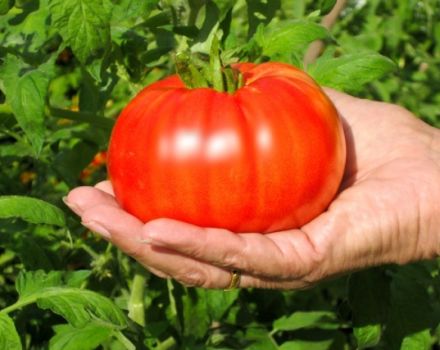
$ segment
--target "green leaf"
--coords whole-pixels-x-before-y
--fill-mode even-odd
[[[321,0],[319,5],[320,13],[323,16],[331,12],[337,1],[338,0]]]
[[[240,291],[238,290],[232,290],[225,292],[221,290],[208,290],[200,289],[198,293],[204,293],[206,301],[208,308],[208,312],[212,319],[213,320],[220,321],[227,311],[234,303],[237,299],[239,295]]]
[[[304,340],[298,340],[288,341],[282,344],[278,349],[281,350],[330,350],[334,341],[334,339],[327,339],[323,340],[310,340],[312,341]]]
[[[111,300],[95,292],[88,290],[84,290],[76,288],[49,288],[39,295],[37,301],[37,305],[43,309],[49,309],[53,312],[63,317],[73,326],[79,328],[83,327],[92,321],[95,321],[113,328],[126,328],[126,322],[125,316],[119,308],[115,306]]]
[[[206,333],[211,323],[211,320],[208,313],[208,307],[206,301],[203,294],[198,293],[197,289],[191,288],[186,289],[187,293],[182,298],[183,307],[184,325],[184,329],[185,335],[189,336],[190,335],[198,339],[203,337]]]
[[[62,273],[58,271],[53,271],[46,273],[41,270],[36,271],[32,271],[24,273],[20,273],[17,278],[16,283],[16,288],[20,298],[26,298],[40,292],[40,291],[48,288],[60,286],[62,283]]]
[[[232,9],[236,2],[235,0],[213,0],[213,1],[219,10],[220,11],[219,18],[220,23],[225,17],[229,10],[230,11]]]
[[[13,2],[10,0],[0,0],[0,15],[4,15],[4,14],[8,13],[8,12],[13,5]]]
[[[251,327],[253,326],[247,328],[244,338],[249,341],[253,341],[251,345],[245,348],[247,350],[277,350],[278,346],[274,342],[266,328],[260,327]]]
[[[289,316],[284,316],[274,321],[273,325],[274,331],[291,331],[306,328],[335,329],[337,329],[340,325],[335,314],[329,311],[298,311]]]
[[[339,331],[332,331],[314,330],[309,333],[305,333],[297,336],[292,340],[286,342],[282,344],[279,348],[279,350],[319,350],[346,349],[346,335]]]
[[[22,273],[17,277],[16,287],[20,297],[16,305],[25,305],[34,302],[42,309],[49,309],[53,312],[65,318],[73,327],[80,328],[84,327],[91,322],[95,322],[101,326],[113,329],[120,329],[125,328],[127,324],[125,316],[119,308],[109,299],[93,291],[70,287],[63,279],[63,274],[58,271],[51,271],[49,274],[40,270]],[[75,284],[74,279],[80,276],[79,275],[72,279],[72,275],[67,275],[66,279],[68,283]]]
[[[384,270],[378,268],[356,273],[350,276],[348,288],[349,292],[349,301],[353,314],[353,320],[354,334],[359,348],[363,348],[377,345],[381,336],[381,326],[386,320],[389,311],[390,295],[390,279],[385,275]]]
[[[432,342],[433,344],[432,337],[430,331],[430,329],[425,329],[425,330],[415,333],[405,337],[402,342],[402,344],[400,348],[400,350],[428,350],[432,349]]]
[[[424,333],[435,325],[434,312],[431,305],[427,287],[423,283],[424,275],[428,273],[422,265],[415,264],[399,268],[397,273],[393,276],[393,280],[391,286],[391,307],[385,333],[385,337],[388,341],[390,350],[401,349],[405,340],[407,344],[424,344],[426,336]],[[409,345],[406,349],[410,349]]]
[[[81,172],[89,163],[98,150],[98,147],[88,142],[77,142],[71,149],[67,148],[59,152],[54,161],[53,166],[55,170],[59,173],[63,180],[72,186],[76,185]]]
[[[54,326],[55,335],[50,339],[49,346],[49,350],[75,350],[79,349],[84,350],[91,350],[95,349],[112,335],[112,329],[98,324],[91,323],[81,328],[76,328],[68,324],[64,325],[58,325]]]
[[[15,56],[7,55],[2,66],[0,68],[0,73],[3,78],[3,91],[20,127],[24,130],[34,149],[37,156],[40,152],[43,144],[45,128],[44,124],[45,110],[45,105],[49,83],[54,73],[53,59],[37,68],[32,68],[27,66]]]
[[[11,156],[21,158],[21,157],[32,156],[34,155],[34,152],[32,148],[28,143],[21,140],[15,143],[11,144],[5,145],[0,146],[0,157],[7,157]]]
[[[248,37],[251,38],[254,34],[260,24],[267,25],[281,8],[281,0],[274,0],[270,1],[264,0],[246,0],[247,5],[248,9]]]
[[[269,25],[264,32],[263,35],[258,43],[263,49],[263,55],[279,60],[288,61],[291,54],[303,52],[311,42],[328,37],[329,34],[326,28],[313,22],[303,21],[292,21],[290,22],[282,22],[281,24]]]
[[[42,200],[30,197],[20,196],[0,196],[0,218],[20,218],[30,223],[39,224],[48,224],[62,227],[66,226],[65,216],[62,210],[55,206]]]
[[[40,62],[44,62],[44,56],[40,50],[49,38],[49,36],[53,34],[51,28],[47,24],[49,13],[47,2],[51,0],[40,0],[39,3],[35,1],[22,12],[19,23],[12,21],[9,22],[8,31],[7,30],[8,39],[4,44],[8,47],[14,47],[21,46],[24,50],[23,54],[27,59],[32,58],[32,59]],[[35,5],[36,9],[29,9]],[[35,53],[32,56],[28,53]],[[11,22],[15,22],[13,26]]]
[[[321,85],[348,92],[357,92],[367,83],[375,81],[396,68],[396,65],[389,59],[376,53],[369,53],[365,52],[363,53],[346,55],[336,58],[331,58],[323,57],[307,67],[308,73]]]
[[[109,23],[111,16],[111,7],[108,0],[54,0],[51,4],[51,9],[53,24],[59,31],[64,40],[71,48],[76,57],[83,63],[90,57],[99,51],[110,47],[110,27]]]
[[[140,16],[146,18],[159,2],[159,0],[141,0],[143,1],[135,0],[120,0],[114,5],[114,9],[112,12],[112,21],[115,25],[120,26],[120,22],[127,21],[132,21]]]
[[[78,270],[76,271],[68,271],[65,276],[65,282],[67,286],[76,288],[80,288],[82,285],[92,273],[92,271],[90,270]]]
[[[357,345],[358,345],[358,349],[362,349],[374,346],[378,344],[381,338],[382,332],[382,328],[380,324],[375,324],[373,325],[366,325],[353,328],[353,333],[356,339]]]
[[[21,350],[22,348],[21,342],[13,321],[7,314],[0,312],[0,349],[17,350]]]

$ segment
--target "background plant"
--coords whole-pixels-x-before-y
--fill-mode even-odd
[[[173,349],[350,349],[371,347],[386,349],[427,349],[439,347],[439,266],[436,260],[399,267],[387,266],[353,274],[322,284],[308,291],[281,291],[243,290],[228,293],[184,287],[152,276],[123,254],[86,230],[64,206],[61,199],[73,187],[102,180],[106,175],[102,158],[114,120],[127,101],[145,85],[174,72],[173,54],[181,49],[208,55],[214,33],[220,37],[224,61],[248,60],[258,62],[273,60],[284,61],[306,69],[320,83],[361,96],[399,103],[433,125],[440,126],[440,4],[438,0],[349,0],[330,32],[320,25],[322,17],[332,9],[335,1],[283,0],[181,0],[0,0],[0,236],[0,349]],[[303,64],[303,58],[310,43],[318,39],[326,43],[319,59]]]

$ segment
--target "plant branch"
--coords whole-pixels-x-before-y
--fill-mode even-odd
[[[321,20],[321,25],[330,30],[336,22],[337,19],[345,7],[347,0],[337,0],[336,4],[330,13],[323,17],[322,22]],[[308,49],[304,57],[304,67],[312,63],[319,57],[322,52],[324,48],[324,44],[322,40],[320,40],[312,43]]]
[[[39,296],[31,296],[33,297],[26,298],[22,298],[13,304],[12,304],[1,310],[0,309],[0,313],[8,314],[9,313],[18,309],[20,309],[27,305],[34,303],[35,303],[38,297]]]
[[[57,118],[69,119],[75,121],[88,123],[104,129],[111,130],[114,124],[114,121],[108,118],[98,116],[93,113],[85,112],[77,112],[58,108],[50,107],[49,110],[51,115]]]

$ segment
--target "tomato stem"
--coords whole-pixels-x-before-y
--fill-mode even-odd
[[[224,65],[221,59],[220,43],[218,38],[214,35],[210,50],[209,61],[205,58],[199,55],[186,52],[179,52],[175,57],[176,71],[188,89],[200,88],[212,88],[220,92],[224,92],[233,93],[243,86],[243,77],[240,72],[229,65]]]

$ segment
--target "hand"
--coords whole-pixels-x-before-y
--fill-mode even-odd
[[[65,203],[81,217],[84,225],[104,237],[158,276],[174,278],[184,284],[209,288],[226,288],[230,282],[232,269],[242,272],[240,287],[251,287],[290,289],[307,287],[329,277],[366,267],[388,263],[401,263],[430,258],[440,255],[440,131],[427,125],[402,108],[394,105],[358,99],[327,88],[326,92],[334,102],[343,119],[348,151],[346,168],[341,190],[326,212],[299,229],[262,235],[257,233],[235,234],[222,229],[202,228],[168,219],[159,219],[144,224],[120,208],[115,199],[109,182],[103,182],[94,187],[79,187],[69,193]]]

